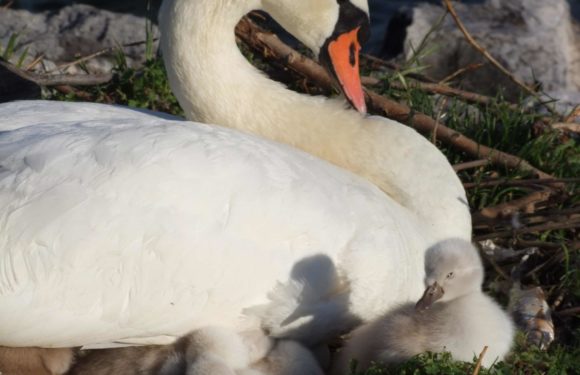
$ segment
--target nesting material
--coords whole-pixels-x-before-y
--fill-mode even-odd
[[[509,309],[517,325],[526,335],[528,343],[536,346],[543,350],[548,349],[549,345],[554,341],[555,337],[554,325],[551,316],[551,311],[546,301],[545,295],[541,287],[535,287],[527,289],[522,289],[520,283],[516,281],[510,292],[510,304]]]

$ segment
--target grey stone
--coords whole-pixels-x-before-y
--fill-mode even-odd
[[[484,4],[474,5],[454,3],[459,16],[470,32],[498,61],[519,78],[528,83],[539,82],[545,91],[580,91],[580,35],[577,24],[572,21],[570,9],[566,0],[490,0]],[[430,36],[430,44],[437,46],[437,51],[422,59],[421,64],[427,66],[426,73],[436,78],[443,78],[463,67],[479,62],[485,62],[482,56],[469,45],[449,15],[439,28]],[[465,75],[462,85],[465,89],[495,96],[498,87],[504,87],[507,98],[516,99],[521,93],[519,88],[487,62],[484,67]],[[440,6],[421,4],[412,10],[412,24],[408,27],[405,45],[405,54],[408,59],[413,54],[413,50],[434,26],[444,12]]]
[[[104,49],[144,41],[146,37],[146,22],[145,18],[124,14],[115,13],[89,6],[80,4],[65,7],[57,11],[47,11],[39,13],[31,13],[27,11],[6,9],[0,10],[0,44],[6,46],[12,34],[18,34],[16,56],[28,47],[28,56],[43,54],[47,59],[58,63],[71,61],[80,56],[85,56]],[[136,46],[124,47],[123,50],[131,64],[137,64],[143,61],[145,54],[145,44]],[[111,68],[110,58],[92,61],[94,70],[106,70]],[[154,35],[158,34],[157,28],[153,26]]]
[[[564,116],[568,115],[570,113],[578,106],[580,106],[580,91],[561,91],[556,91],[546,92],[542,99],[548,102],[555,101],[552,105],[557,112]],[[578,118],[571,119],[575,122],[580,122],[580,116],[576,117]],[[541,107],[540,106],[539,110],[543,112],[547,112],[545,108]]]

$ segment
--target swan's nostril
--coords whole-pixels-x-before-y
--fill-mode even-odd
[[[354,42],[350,44],[349,49],[349,63],[353,69],[356,65],[356,53],[357,53],[355,44]]]

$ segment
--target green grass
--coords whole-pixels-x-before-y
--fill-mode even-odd
[[[80,92],[63,94],[55,89],[45,90],[44,99],[53,100],[76,101],[90,101],[99,103],[125,105],[130,107],[147,109],[183,116],[183,112],[171,90],[168,83],[163,63],[160,59],[149,59],[140,70],[128,67],[122,53],[117,56],[117,65],[115,69],[115,75],[112,81],[104,85],[85,88]]]
[[[525,338],[518,334],[513,352],[505,361],[495,363],[491,368],[481,368],[479,374],[484,375],[506,375],[510,374],[543,375],[580,374],[580,347],[572,348],[567,348],[557,345],[552,346],[548,351],[542,351],[534,347],[525,347]],[[405,363],[397,366],[387,367],[375,364],[365,371],[356,371],[356,363],[351,363],[351,375],[433,375],[437,374],[454,375],[472,374],[476,366],[477,359],[475,356],[472,362],[454,361],[450,353],[425,353],[414,357]]]
[[[450,101],[446,121],[447,126],[458,130],[479,142],[522,157],[546,172],[558,177],[580,177],[580,148],[574,140],[563,141],[559,133],[551,132],[538,136],[532,130],[532,126],[538,119],[540,115],[509,109],[498,96],[498,104],[482,107],[476,111],[457,101]],[[149,109],[179,115],[183,113],[169,87],[161,59],[152,58],[140,69],[128,68],[121,53],[117,59],[116,77],[109,83],[101,86],[86,88],[73,94],[64,95],[53,89],[44,91],[45,99],[111,103]],[[555,319],[558,341],[546,352],[524,347],[521,337],[512,356],[490,369],[482,370],[481,374],[580,374],[580,319],[573,317]],[[539,240],[558,245],[556,250],[543,251],[536,261],[540,263],[557,253],[565,255],[564,260],[545,272],[532,275],[527,278],[528,282],[544,285],[552,302],[556,295],[564,293],[563,307],[580,306],[580,252],[567,249],[566,245],[578,235],[574,232],[563,230],[553,230],[530,235],[530,240]],[[448,354],[423,354],[396,368],[375,367],[357,375],[402,374],[471,374],[475,363],[454,362]],[[529,193],[529,188],[497,186],[468,189],[470,206],[475,210],[511,200]],[[384,94],[407,102],[414,110],[435,116],[436,98],[413,88],[397,91],[386,88]],[[516,179],[527,177],[527,173],[490,166],[459,173],[464,182],[474,182],[501,177]],[[472,160],[465,155],[442,144],[438,144],[452,164]],[[580,204],[576,185],[569,185],[569,198],[562,200],[558,207],[564,208]],[[491,282],[499,281],[499,275],[488,264],[487,289],[494,291]],[[248,54],[252,61],[263,68],[268,69],[267,65],[256,56]],[[294,81],[292,87],[301,91],[308,86]],[[505,300],[506,296],[496,291],[499,300]]]

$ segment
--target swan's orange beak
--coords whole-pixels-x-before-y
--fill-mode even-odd
[[[332,71],[346,97],[356,110],[362,113],[366,113],[366,106],[364,93],[362,87],[359,70],[359,54],[361,47],[358,37],[360,26],[353,30],[339,35],[328,43],[327,50],[329,63],[327,67]]]

